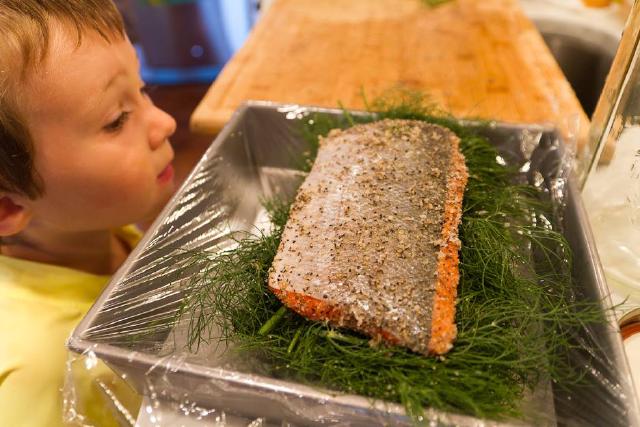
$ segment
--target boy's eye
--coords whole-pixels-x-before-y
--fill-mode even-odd
[[[108,132],[116,132],[120,130],[124,125],[129,117],[130,113],[131,112],[125,111],[123,111],[114,121],[106,125],[105,125],[103,129]]]

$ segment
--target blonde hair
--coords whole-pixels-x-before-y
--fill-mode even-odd
[[[34,167],[34,145],[28,130],[27,119],[21,115],[19,100],[20,84],[24,85],[29,74],[38,64],[42,63],[48,54],[51,22],[55,21],[67,26],[77,37],[77,45],[81,45],[83,33],[94,32],[98,34],[108,42],[115,37],[124,38],[124,27],[121,15],[111,0],[0,0],[0,94],[0,191],[24,195],[34,199],[44,193],[43,184]]]

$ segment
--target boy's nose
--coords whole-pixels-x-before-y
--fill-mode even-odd
[[[153,117],[149,132],[149,143],[152,149],[154,150],[161,146],[176,130],[177,124],[174,118],[164,111],[154,105],[153,107]]]

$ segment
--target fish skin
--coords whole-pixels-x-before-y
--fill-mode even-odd
[[[458,265],[459,238],[458,232],[467,173],[457,136],[448,129],[419,121],[383,120],[342,130],[334,130],[321,141],[316,161],[296,197],[269,275],[269,287],[285,305],[307,318],[358,331],[377,341],[404,346],[421,354],[444,354],[450,349],[455,338],[455,300],[459,278]]]

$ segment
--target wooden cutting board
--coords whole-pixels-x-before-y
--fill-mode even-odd
[[[493,119],[511,122],[545,122],[567,127],[567,123],[582,123],[581,129],[585,130],[588,120],[574,93],[536,29],[523,13],[516,0],[456,0],[433,8],[418,0],[276,0],[255,27],[245,44],[225,67],[191,117],[192,130],[212,134],[219,132],[237,107],[246,100],[262,100],[336,107],[341,103],[347,108],[364,109],[362,91],[371,100],[390,88],[399,85],[426,92],[433,101],[456,116]]]

